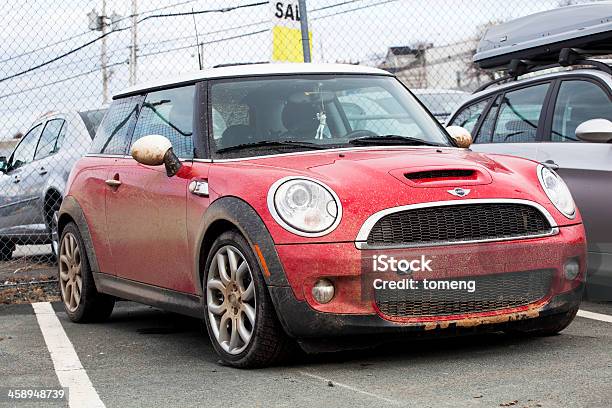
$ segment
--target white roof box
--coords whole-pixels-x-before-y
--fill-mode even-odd
[[[565,48],[571,48],[582,56],[604,55],[612,53],[612,2],[597,3],[564,7],[523,17],[489,28],[484,35],[479,44],[473,59],[481,69],[503,69],[508,66],[512,60],[529,60],[530,64],[549,64],[558,62],[561,50]]]

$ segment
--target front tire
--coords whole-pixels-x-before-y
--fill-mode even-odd
[[[262,367],[282,362],[294,347],[294,343],[283,330],[278,320],[257,261],[247,241],[235,230],[222,233],[213,244],[207,259],[203,281],[203,289],[205,300],[205,322],[213,347],[224,363],[234,367],[243,368]]]
[[[75,223],[69,222],[62,232],[59,247],[58,268],[60,292],[65,310],[71,321],[79,323],[103,321],[109,317],[114,307],[114,298],[97,292],[83,240]]]

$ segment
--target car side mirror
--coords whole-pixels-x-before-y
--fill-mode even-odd
[[[133,145],[131,149],[131,155],[137,162],[145,165],[154,166],[165,165],[167,176],[171,177],[177,174],[182,165],[180,161],[173,151],[172,144],[168,138],[160,135],[148,135],[137,140]]]
[[[601,143],[607,143],[612,141],[612,122],[606,119],[591,119],[580,124],[576,129],[575,134],[578,139],[588,142]]]
[[[8,169],[8,161],[6,157],[4,156],[0,156],[0,172],[5,173]]]
[[[469,148],[472,143],[472,137],[469,131],[462,127],[458,126],[449,126],[445,128],[449,134],[455,141],[458,147],[463,148]]]

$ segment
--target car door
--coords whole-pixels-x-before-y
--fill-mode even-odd
[[[550,86],[550,82],[540,82],[517,88],[510,88],[496,95],[491,104],[486,115],[480,123],[471,149],[479,152],[509,154],[536,160],[538,148],[538,143],[541,139],[544,117],[543,113]]]
[[[181,292],[195,293],[189,247],[187,241],[186,206],[189,178],[179,175],[168,178],[164,166],[146,166],[128,156],[116,159],[116,164],[108,177],[119,184],[107,193],[107,229],[110,237],[110,246],[114,262],[114,270],[119,277]],[[195,85],[152,92],[147,95],[140,111],[132,138],[132,143],[144,136],[155,134],[167,137],[172,143],[175,152],[182,160],[185,166],[190,166],[193,158],[193,110]]]
[[[32,163],[41,132],[43,128],[43,123],[39,123],[29,130],[16,147],[9,160],[7,171],[2,178],[0,188],[0,235],[19,235],[30,234],[37,229],[39,219],[36,209],[35,196],[32,191],[32,180],[37,176]]]
[[[548,162],[554,165],[567,184],[582,215],[587,235],[589,256],[588,261],[589,275],[589,297],[599,297],[604,294],[608,300],[612,300],[612,218],[609,213],[612,200],[612,144],[582,142],[576,138],[575,132],[578,125],[590,119],[601,118],[612,120],[612,101],[610,92],[603,84],[594,79],[578,77],[557,82],[555,89],[556,97],[555,102],[549,109],[549,120],[546,125],[545,138],[539,149],[537,159],[542,162]]]
[[[68,158],[55,156],[58,151],[58,139],[60,135],[65,133],[67,125],[63,118],[54,118],[47,121],[42,132],[34,157],[33,168],[34,174],[31,180],[32,182],[31,186],[32,192],[38,199],[38,208],[40,216],[40,221],[44,224],[49,225],[49,219],[44,218],[49,215],[43,211],[44,204],[43,200],[50,181],[57,185],[62,184],[60,180],[54,180],[61,176],[60,167],[64,164],[59,162],[59,160],[63,161]]]

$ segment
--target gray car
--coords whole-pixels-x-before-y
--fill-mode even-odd
[[[16,245],[51,244],[53,252],[57,254],[57,237],[54,233],[54,215],[60,206],[68,176],[76,160],[86,153],[105,110],[90,110],[92,111],[57,113],[48,114],[36,121],[21,139],[9,157],[0,157],[0,260],[6,261],[11,258]]]
[[[467,100],[470,94],[466,92],[456,90],[444,89],[436,89],[423,88],[419,89],[412,89],[413,94],[418,98],[439,122],[444,123],[452,112],[462,103]]]
[[[612,113],[612,75],[599,69],[586,68],[545,74],[517,80],[477,92],[451,115],[447,124],[461,126],[471,132],[474,143],[471,147],[474,151],[515,155],[539,161],[558,171],[568,185],[581,212],[587,232],[588,248],[588,275],[587,284],[588,298],[612,300],[612,144],[608,143],[612,138]]]

